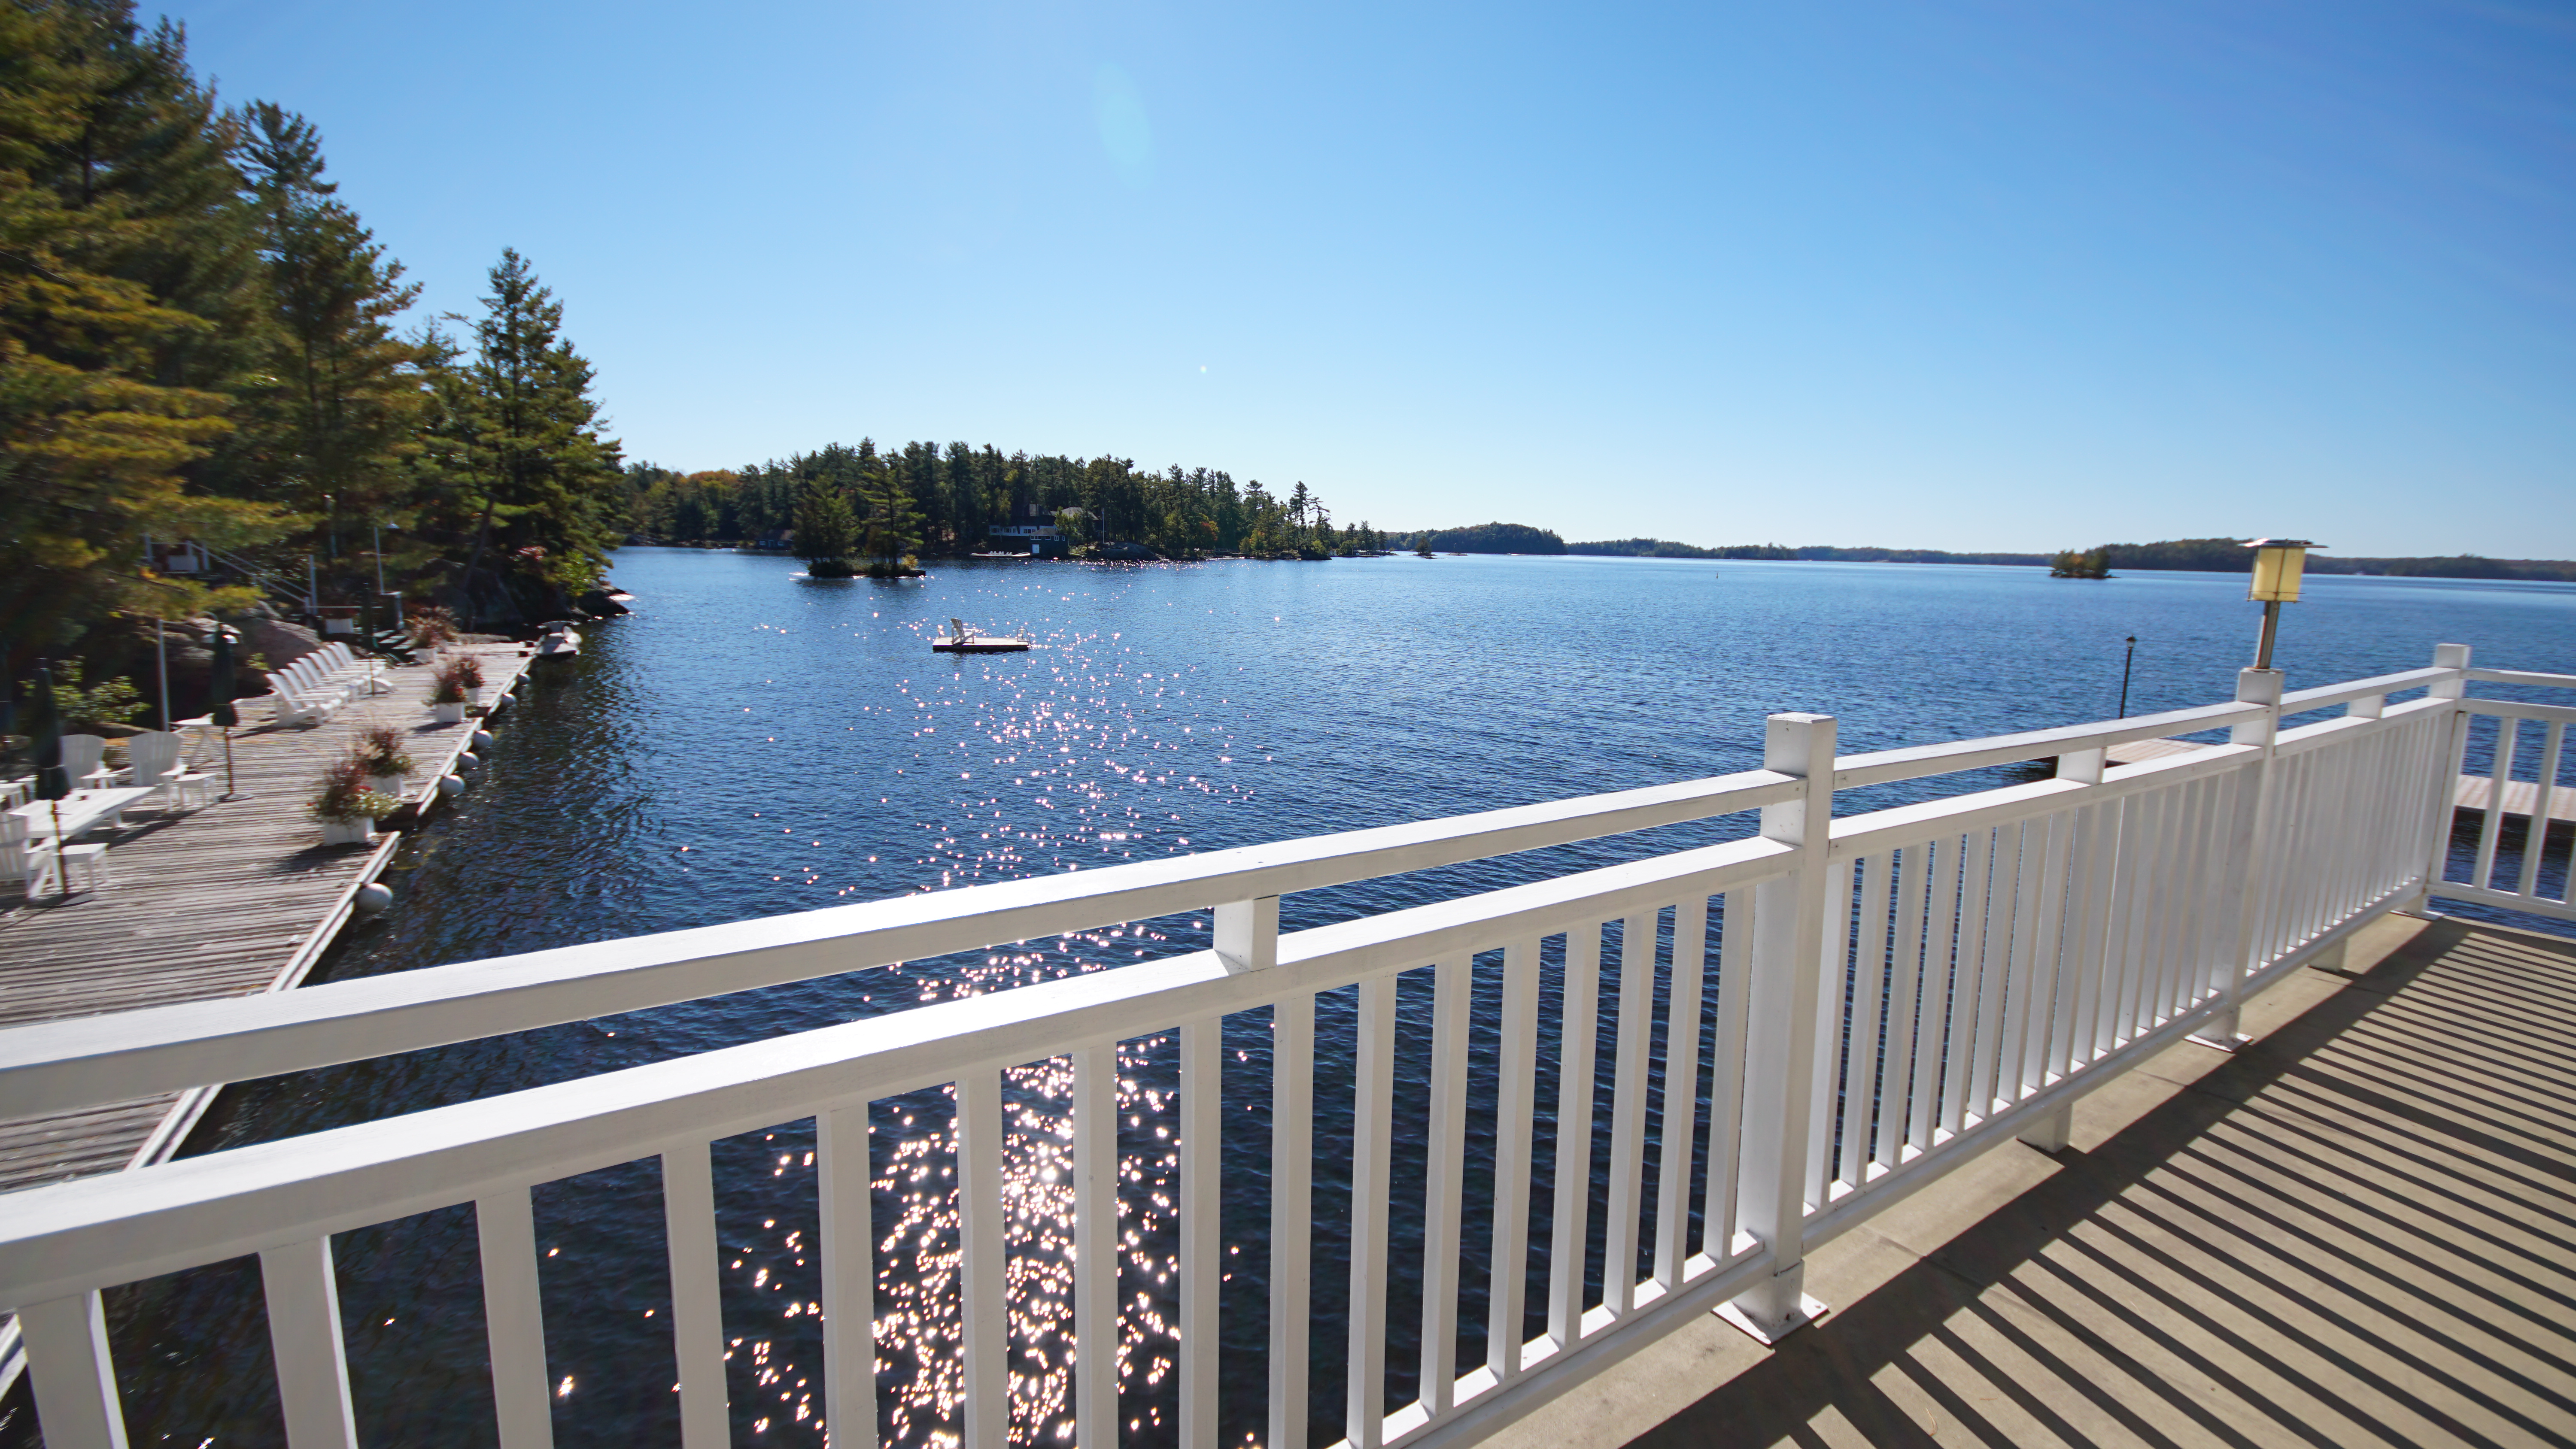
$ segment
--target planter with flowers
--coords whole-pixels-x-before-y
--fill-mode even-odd
[[[324,774],[307,803],[306,814],[321,825],[323,845],[370,844],[374,839],[373,826],[400,807],[397,798],[371,789],[365,761],[354,754],[336,763]]]
[[[361,764],[371,790],[399,800],[403,795],[405,778],[414,766],[414,761],[405,751],[401,732],[390,726],[379,726],[366,731],[353,748],[353,755]]]
[[[441,724],[455,724],[464,721],[470,686],[466,682],[465,668],[471,663],[470,659],[460,656],[447,660],[435,674],[428,700],[434,722]],[[474,676],[479,680],[479,669]]]

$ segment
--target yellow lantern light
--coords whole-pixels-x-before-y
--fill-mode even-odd
[[[2305,540],[2259,539],[2247,545],[2255,554],[2248,596],[2249,600],[2268,603],[2298,602],[2306,549],[2320,546]]]
[[[2266,538],[2251,541],[2247,546],[2255,551],[2247,598],[2265,605],[2256,661],[2256,668],[2270,670],[2276,636],[2280,604],[2299,601],[2305,551],[2322,546],[2307,540]]]

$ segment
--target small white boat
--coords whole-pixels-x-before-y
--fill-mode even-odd
[[[578,656],[582,637],[567,623],[559,621],[547,625],[536,646],[535,655],[539,658],[559,658]]]
[[[974,653],[1027,651],[1031,646],[1031,641],[1022,637],[976,635],[960,620],[953,617],[949,620],[950,633],[933,640],[931,647],[936,652]]]

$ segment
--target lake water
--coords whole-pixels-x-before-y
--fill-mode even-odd
[[[2143,573],[2105,582],[2049,581],[2036,569],[1464,557],[1186,565],[942,564],[923,582],[815,582],[778,557],[628,549],[615,567],[638,612],[590,629],[581,659],[539,669],[474,787],[397,858],[394,910],[353,930],[322,967],[334,979],[1753,768],[1767,711],[1832,712],[1846,752],[2107,718],[2119,705],[2124,637],[2138,636],[2131,714],[2225,700],[2256,633],[2241,577]],[[255,1083],[228,1092],[189,1150],[268,1140],[1205,945],[1205,916],[1150,922]],[[537,1211],[560,1444],[677,1443],[656,1169],[648,1163],[540,1188]],[[362,1441],[493,1443],[471,1213],[462,1207],[343,1237],[337,1242]],[[738,1435],[817,1445],[822,1408],[810,1121],[719,1144],[719,1205]],[[2316,577],[2285,619],[2279,657],[2293,688],[2423,665],[2444,640],[2502,667],[2576,670],[2576,587]],[[250,1445],[280,1442],[254,1266],[237,1264],[125,1289],[111,1300],[135,1443]],[[941,1184],[950,1105],[937,1093],[877,1104],[877,1227],[890,1252],[880,1290],[883,1430],[891,1443],[928,1444],[953,1394],[953,1183]],[[1178,1404],[1168,1336],[1171,1146],[1159,1133],[1174,1044],[1155,1037],[1127,1044],[1134,1242],[1122,1268],[1129,1314],[1126,1416],[1138,1442],[1169,1442]],[[1339,1436],[1341,1271],[1332,1224],[1347,1213],[1347,1002],[1324,1001],[1319,1072],[1315,1412],[1319,1442]],[[1290,898],[1287,929],[1746,832],[1730,820]],[[1264,1211],[1257,1193],[1237,1193],[1226,1216],[1225,1439],[1242,1444],[1263,1426]],[[1016,1346],[1039,1350],[1029,1423],[1048,1438],[1069,1414],[1057,1324],[1070,1305],[1059,1228],[1043,1211],[1014,1229]],[[1228,1177],[1257,1184],[1267,1157],[1266,1021],[1252,1013],[1228,1022]],[[950,616],[1038,641],[1026,655],[932,656],[926,645]],[[1011,1171],[1047,1202],[1063,1145],[1036,1130],[1012,1135]],[[1016,1071],[1010,1099],[1042,1123],[1069,1086],[1061,1063]],[[1424,993],[1408,980],[1400,1063],[1424,1052]],[[1397,1194],[1420,1202],[1420,1142],[1398,1143]],[[1478,980],[1480,1028],[1491,1035],[1491,973]]]

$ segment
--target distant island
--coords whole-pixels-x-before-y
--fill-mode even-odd
[[[787,551],[838,577],[851,556],[873,559],[869,572],[918,571],[899,562],[906,557],[959,557],[1000,552],[1113,560],[1190,559],[1211,556],[1315,560],[1372,554],[1387,548],[1387,538],[1368,524],[1337,524],[1320,497],[1301,481],[1278,493],[1213,468],[1141,468],[1131,459],[1108,456],[1086,458],[917,441],[883,449],[866,437],[762,464],[686,473],[651,463],[630,463],[623,471],[617,510],[631,541]]]
[[[1437,545],[1458,552],[1562,553],[1581,556],[1740,560],[1871,562],[1998,565],[2046,567],[2064,577],[2098,577],[2117,570],[2249,572],[2252,563],[2245,539],[2209,538],[2109,544],[2052,552],[1970,552],[1866,546],[1785,546],[1774,543],[1707,547],[1643,537],[1507,548]],[[2311,574],[2576,582],[2576,561],[2494,558],[2471,554],[2448,556],[2368,557],[2311,552],[2305,566]],[[1436,539],[1460,534],[1534,536],[1554,542],[1556,534],[1522,525],[1490,524],[1471,530],[1452,530],[1433,535]]]
[[[1520,524],[1493,522],[1485,524],[1396,535],[1407,548],[1466,554],[1526,554],[1561,555],[1571,551],[1560,535],[1553,531]]]

